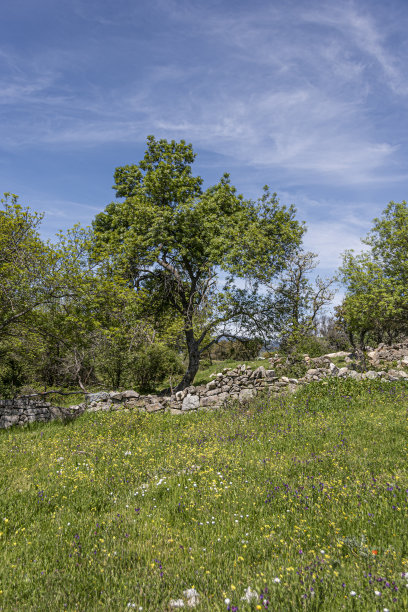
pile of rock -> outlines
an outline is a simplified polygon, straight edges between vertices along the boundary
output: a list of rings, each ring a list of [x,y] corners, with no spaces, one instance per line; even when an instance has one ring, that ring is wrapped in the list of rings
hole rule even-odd
[[[407,341],[389,346],[381,344],[374,350],[368,352],[367,356],[374,367],[380,367],[385,363],[389,363],[396,362],[397,367],[408,367],[408,339]]]

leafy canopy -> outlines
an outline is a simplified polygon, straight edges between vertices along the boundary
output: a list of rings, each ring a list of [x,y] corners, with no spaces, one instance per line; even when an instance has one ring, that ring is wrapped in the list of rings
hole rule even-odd
[[[146,154],[139,164],[117,168],[115,174],[116,195],[124,200],[110,203],[96,218],[93,224],[95,240],[94,256],[119,272],[138,290],[144,292],[147,311],[169,310],[179,317],[186,339],[192,370],[197,367],[200,353],[208,347],[208,334],[218,330],[220,325],[242,318],[249,293],[245,291],[237,291],[234,285],[236,277],[252,282],[252,295],[258,284],[265,282],[283,269],[286,260],[301,241],[303,227],[295,218],[295,208],[281,206],[276,196],[265,187],[262,197],[255,202],[239,195],[231,184],[228,174],[224,174],[217,184],[203,191],[203,178],[193,176],[191,165],[196,157],[190,143],[161,140],[148,136]],[[224,272],[223,286],[216,285],[219,272]],[[191,372],[184,381],[191,382],[193,376]]]

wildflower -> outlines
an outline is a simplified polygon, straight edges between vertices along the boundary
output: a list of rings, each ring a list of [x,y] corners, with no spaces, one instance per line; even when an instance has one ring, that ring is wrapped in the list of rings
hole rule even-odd
[[[381,596],[381,592],[376,590],[375,592],[374,590],[375,595],[377,596]]]
[[[372,550],[372,554],[375,555],[379,554],[378,553],[378,551],[376,550]]]
[[[226,605],[229,605],[230,604],[230,600],[229,598],[225,598],[224,602],[225,602]]]
[[[180,607],[184,607],[184,603],[183,599],[179,599],[175,600],[170,600],[169,605],[170,603],[170,607],[178,608]]]
[[[276,577],[275,576],[274,581],[275,583],[279,583],[281,582],[280,578]]]
[[[246,588],[245,594],[241,599],[242,601],[246,601],[249,603],[254,599],[258,599],[258,594],[257,592],[252,590],[250,586],[248,586],[247,590]]]
[[[356,592],[354,591],[350,591],[350,595],[353,596],[357,595],[356,594]]]

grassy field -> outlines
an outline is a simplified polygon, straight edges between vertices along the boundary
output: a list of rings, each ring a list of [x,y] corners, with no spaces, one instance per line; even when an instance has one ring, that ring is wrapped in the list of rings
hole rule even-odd
[[[251,406],[177,416],[140,414],[136,412],[90,413],[69,424],[54,423],[0,432],[0,611],[171,610],[187,602],[189,588],[198,593],[197,611],[271,610],[276,611],[321,610],[408,611],[407,430],[408,386],[403,382],[396,384],[334,380],[328,385],[314,383],[293,396],[271,401],[259,398]]]

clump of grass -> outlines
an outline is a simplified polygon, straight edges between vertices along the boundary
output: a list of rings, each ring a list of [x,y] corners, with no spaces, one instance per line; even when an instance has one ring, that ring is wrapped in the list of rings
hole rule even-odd
[[[170,610],[170,602],[184,597],[183,592],[194,587],[199,595],[196,611],[268,610],[402,610],[408,608],[408,536],[406,528],[408,477],[406,469],[408,388],[403,382],[396,384],[334,380],[327,386],[311,384],[292,396],[269,400],[261,397],[248,406],[174,416],[166,414],[148,415],[136,412],[89,413],[65,426],[57,422],[0,432],[1,487],[0,508],[0,609],[5,610]]]

